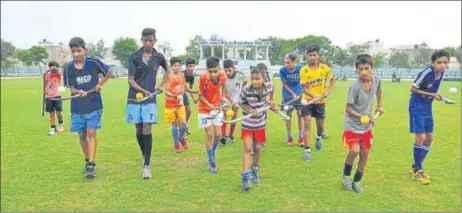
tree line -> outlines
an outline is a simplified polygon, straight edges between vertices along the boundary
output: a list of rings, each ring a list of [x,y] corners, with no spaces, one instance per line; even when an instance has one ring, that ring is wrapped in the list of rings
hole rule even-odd
[[[264,38],[258,38],[257,41],[267,41],[271,43],[268,52],[269,59],[272,65],[283,65],[283,56],[289,53],[296,54],[298,63],[306,63],[305,56],[308,47],[312,44],[317,44],[322,48],[321,54],[323,62],[330,66],[345,67],[353,67],[355,59],[359,54],[367,53],[374,42],[379,42],[379,40],[371,41],[360,44],[348,43],[345,48],[334,45],[330,39],[324,36],[314,35],[308,35],[299,38],[287,39],[271,36]],[[431,53],[429,45],[424,42],[420,44],[415,44],[411,50],[412,58],[407,52],[399,50],[392,49],[390,53],[377,53],[373,55],[374,65],[376,69],[387,66],[393,68],[406,68],[408,69],[426,67],[431,63],[430,58]],[[45,59],[49,57],[45,48],[40,46],[33,46],[28,49],[18,49],[10,42],[1,39],[1,59],[2,67],[10,67],[18,61],[27,66],[45,64]],[[112,54],[116,57],[126,69],[128,66],[128,58],[131,53],[137,50],[139,46],[136,39],[127,37],[120,37],[113,42],[112,49]],[[198,41],[203,40],[226,40],[224,37],[217,34],[213,34],[207,38],[197,35],[190,39],[188,46],[185,47],[185,54],[178,56],[183,60],[189,57],[193,58],[199,63],[200,52]],[[87,45],[88,50],[87,55],[101,59],[104,59],[108,48],[105,47],[104,41],[101,39],[95,43],[89,42]],[[462,50],[460,44],[459,47],[445,47],[452,57],[456,57],[458,62],[462,65]],[[257,57],[265,54],[263,49],[258,49],[256,53],[254,48],[247,48],[247,59],[253,60]],[[224,58],[222,55],[222,46],[213,46],[215,55]],[[203,47],[203,53],[205,57],[210,56],[212,47]],[[243,58],[244,50],[239,50],[238,55]],[[225,52],[230,51],[226,47]]]

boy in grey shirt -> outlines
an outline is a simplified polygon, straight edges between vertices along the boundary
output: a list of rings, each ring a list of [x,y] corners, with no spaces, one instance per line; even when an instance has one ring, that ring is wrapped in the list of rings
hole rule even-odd
[[[375,121],[371,115],[373,104],[374,95],[377,95],[377,109],[374,111],[383,114],[381,81],[379,77],[372,75],[373,61],[372,57],[367,54],[360,54],[356,59],[355,65],[356,71],[359,75],[358,79],[350,85],[348,93],[344,123],[343,144],[349,147],[349,152],[347,156],[344,168],[343,179],[342,183],[345,190],[353,190],[358,193],[362,193],[364,191],[360,183],[367,161],[370,148],[371,150],[373,136],[372,135],[371,128],[375,123]],[[350,178],[353,162],[359,153],[360,156],[357,169],[352,183]],[[363,116],[368,116],[370,121],[366,124],[361,124],[360,119]]]

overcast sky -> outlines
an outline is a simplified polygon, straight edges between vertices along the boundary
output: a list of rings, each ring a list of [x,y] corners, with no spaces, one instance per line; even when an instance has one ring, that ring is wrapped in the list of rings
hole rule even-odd
[[[461,2],[321,2],[245,2],[181,2],[177,1],[165,2],[94,2],[87,1],[73,2],[5,2],[1,1],[1,37],[20,48],[28,48],[44,38],[51,41],[67,43],[72,36],[80,36],[88,42],[102,38],[107,46],[112,46],[114,40],[121,36],[140,39],[143,27],[152,27],[156,29],[159,42],[169,41],[177,54],[184,53],[184,48],[192,37],[197,34],[208,37],[211,33],[216,33],[230,40],[249,40],[270,35],[286,38],[300,37],[308,34],[323,35],[331,39],[334,44],[344,46],[349,42],[360,42],[380,38],[385,44],[386,48],[397,45],[410,45],[424,41],[434,48],[441,48],[445,46],[458,46],[461,42]]]

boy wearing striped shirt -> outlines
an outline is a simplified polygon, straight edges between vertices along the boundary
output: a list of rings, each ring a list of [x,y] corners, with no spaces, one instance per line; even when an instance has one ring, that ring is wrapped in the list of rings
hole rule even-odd
[[[263,70],[255,66],[251,71],[251,84],[244,87],[240,95],[240,106],[243,110],[243,115],[253,114],[253,116],[242,121],[242,125],[241,138],[244,142],[243,163],[243,171],[241,175],[242,179],[242,186],[245,191],[249,190],[251,186],[250,180],[252,180],[255,184],[260,183],[258,176],[260,152],[262,144],[266,142],[266,111],[258,111],[270,104],[273,111],[276,110],[274,102],[271,98],[268,104],[267,98],[270,97],[273,87],[264,83],[265,80]],[[252,166],[250,166],[251,156],[253,150],[253,157]]]

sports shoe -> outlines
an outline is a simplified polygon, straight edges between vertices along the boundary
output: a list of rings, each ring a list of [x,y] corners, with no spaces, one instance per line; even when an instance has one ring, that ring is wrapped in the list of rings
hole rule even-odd
[[[303,137],[300,137],[298,141],[300,147],[304,147],[305,146],[305,142]]]
[[[185,137],[181,139],[180,142],[184,149],[188,149],[189,148],[189,144],[187,142],[187,138]]]
[[[305,161],[311,161],[311,151],[309,151],[306,149],[305,149],[304,153],[304,157],[303,155]]]
[[[259,167],[256,167],[256,168],[252,166],[251,169],[251,178],[252,182],[254,182],[256,184],[260,183],[260,180],[258,176]]]
[[[423,172],[422,173],[423,177],[427,178],[427,179],[431,180],[431,176],[427,174],[424,170],[422,170]],[[409,170],[410,174],[413,175],[415,171],[414,170],[414,166],[413,164]]]
[[[93,163],[89,162],[86,164],[85,177],[88,179],[92,179],[96,177],[96,171],[95,166],[97,166]]]
[[[227,139],[228,138],[224,136],[223,137],[222,136],[220,140],[221,144],[226,145]]]
[[[210,162],[209,165],[208,169],[211,173],[216,174],[218,173],[215,162]]]
[[[248,191],[251,187],[251,183],[250,180],[252,177],[250,172],[243,172],[242,174],[241,172],[242,182],[242,187],[244,191]]]
[[[359,193],[363,193],[364,191],[363,187],[361,186],[360,182],[353,182],[352,184],[352,188],[354,192]]]
[[[144,165],[142,175],[143,179],[151,179],[152,177],[151,170],[149,165]]]
[[[53,128],[51,128],[47,135],[50,136],[55,135],[56,134],[56,130]]]
[[[229,136],[228,141],[232,143],[236,143],[235,142],[234,136]]]
[[[352,182],[350,176],[347,176],[343,175],[342,177],[342,181],[343,189],[347,191],[351,191],[352,189]]]
[[[63,132],[64,130],[63,124],[58,124],[57,132],[58,131],[59,132]]]
[[[292,137],[288,137],[287,141],[287,145],[292,146],[293,144],[293,138]]]
[[[423,170],[418,170],[417,172],[413,173],[413,174],[412,178],[416,181],[424,185],[427,185],[431,183],[431,181],[424,176],[424,174]]]
[[[316,136],[316,142],[315,146],[317,151],[320,151],[322,147],[322,145],[321,141],[322,137],[318,136]]]
[[[321,136],[323,140],[324,139],[327,139],[328,138],[328,134],[324,132],[323,132]]]
[[[174,150],[176,153],[180,153],[181,152],[181,148],[180,144],[174,144]]]

